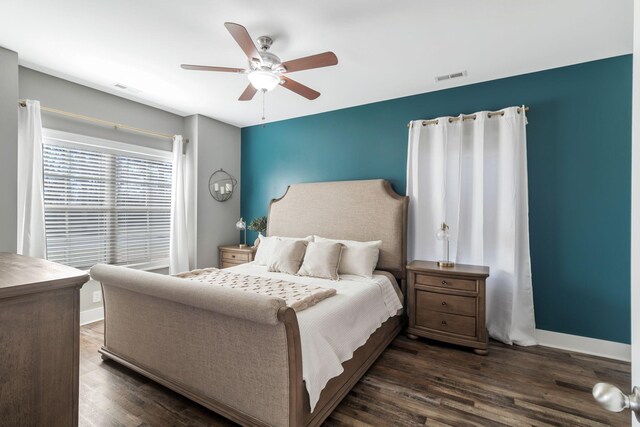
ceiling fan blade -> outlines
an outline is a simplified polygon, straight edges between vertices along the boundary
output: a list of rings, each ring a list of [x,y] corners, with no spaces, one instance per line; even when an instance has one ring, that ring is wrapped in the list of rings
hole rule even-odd
[[[281,85],[286,88],[310,100],[314,100],[320,96],[320,93],[287,77],[285,76],[280,76],[282,81]]]
[[[286,72],[292,72],[324,67],[336,65],[338,63],[338,59],[334,53],[330,51],[318,54],[285,62],[281,64],[286,68]]]
[[[185,64],[181,64],[181,68],[188,70],[210,71],[227,72],[243,73],[247,71],[245,69],[237,68],[224,67],[210,66],[195,65]]]
[[[250,61],[254,58],[262,62],[261,57],[251,37],[245,27],[236,23],[226,22],[224,25],[241,48],[244,52]]]
[[[249,84],[239,98],[239,101],[249,101],[253,98],[257,91],[257,89],[251,84]]]

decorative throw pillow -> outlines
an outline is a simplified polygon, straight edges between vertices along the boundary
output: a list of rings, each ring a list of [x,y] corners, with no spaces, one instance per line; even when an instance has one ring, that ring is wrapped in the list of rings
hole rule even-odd
[[[272,272],[280,272],[295,275],[299,269],[305,254],[306,247],[309,242],[305,240],[288,240],[278,239],[269,257],[267,269]]]
[[[255,264],[264,266],[268,265],[269,259],[274,248],[278,240],[294,240],[313,241],[313,236],[308,236],[305,238],[298,238],[282,237],[274,236],[266,237],[259,233],[259,243],[257,251],[254,260]]]
[[[266,237],[261,234],[259,236],[260,241],[254,258],[254,263],[260,265],[267,265],[270,255],[277,242],[277,237]]]
[[[339,274],[350,274],[368,278],[372,278],[375,269],[379,258],[379,250],[382,243],[381,240],[375,241],[363,242],[348,240],[338,240],[328,239],[318,236],[314,236],[314,241],[319,242],[331,242],[340,243],[344,245],[338,270]]]
[[[306,276],[322,278],[334,280],[339,280],[338,269],[342,252],[344,247],[341,243],[331,242],[310,242],[307,247],[303,262],[297,274],[301,276]]]

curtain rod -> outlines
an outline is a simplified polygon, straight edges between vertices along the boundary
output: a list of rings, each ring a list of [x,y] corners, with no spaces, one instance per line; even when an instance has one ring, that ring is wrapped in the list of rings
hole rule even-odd
[[[168,139],[173,140],[174,135],[167,134],[156,132],[127,125],[113,122],[89,116],[87,116],[62,110],[41,106],[41,110],[76,119],[90,122],[112,127],[117,130],[125,130],[159,138]],[[26,100],[19,100],[19,107],[26,107]],[[189,139],[185,139],[184,142],[188,143]]]
[[[447,120],[451,123],[461,120],[476,120],[476,114],[471,115],[464,115],[455,117],[451,117]],[[434,119],[430,120],[422,120],[422,126],[437,124],[439,123],[439,119]],[[499,111],[490,112],[486,115],[490,118],[494,116],[504,116],[504,109]],[[522,111],[522,107],[518,107],[517,112],[518,114]],[[408,128],[411,128],[413,122],[409,122],[407,125]],[[529,107],[525,105],[524,112],[529,111]]]

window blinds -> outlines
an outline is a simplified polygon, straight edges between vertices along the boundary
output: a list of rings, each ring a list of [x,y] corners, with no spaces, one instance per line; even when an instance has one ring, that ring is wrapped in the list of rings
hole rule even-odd
[[[74,267],[86,269],[97,263],[146,267],[168,266],[171,198],[171,176],[172,168],[170,159],[155,158],[124,151],[120,152],[111,148],[102,150],[96,145],[79,146],[52,139],[45,138],[43,148],[45,220],[48,259]]]

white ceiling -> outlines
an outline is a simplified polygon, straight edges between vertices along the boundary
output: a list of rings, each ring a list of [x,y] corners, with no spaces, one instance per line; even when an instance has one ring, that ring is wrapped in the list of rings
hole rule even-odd
[[[181,63],[246,67],[246,59],[223,25],[226,20],[245,25],[253,38],[267,34],[274,39],[273,52],[287,60],[331,50],[338,56],[339,64],[334,67],[291,73],[290,77],[321,92],[317,100],[309,101],[281,87],[266,95],[266,121],[274,121],[546,69],[629,53],[632,49],[632,0],[407,0],[403,1],[341,0],[299,1],[285,0],[182,0],[0,0],[0,46],[17,51],[22,65],[183,115],[199,113],[239,126],[261,123],[261,97],[259,93],[251,102],[236,101],[248,83],[245,75],[188,71],[178,68]],[[435,83],[434,76],[464,70],[469,76],[444,83]],[[139,89],[137,94],[119,90],[112,85],[117,82]]]

